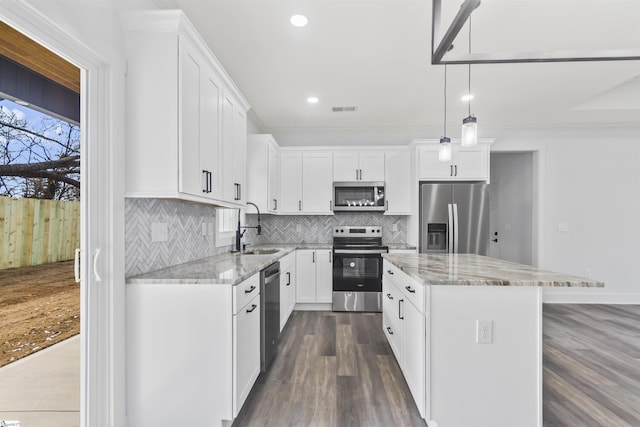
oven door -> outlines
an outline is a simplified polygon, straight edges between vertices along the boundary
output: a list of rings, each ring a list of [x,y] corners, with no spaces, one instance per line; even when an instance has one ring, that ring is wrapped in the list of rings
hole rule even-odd
[[[352,249],[339,249],[334,249],[333,270],[333,291],[356,292],[382,292],[382,266],[383,260],[380,250]]]

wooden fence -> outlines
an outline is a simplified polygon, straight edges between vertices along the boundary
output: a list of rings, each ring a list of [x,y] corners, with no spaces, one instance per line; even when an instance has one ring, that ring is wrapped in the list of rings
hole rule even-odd
[[[80,221],[80,207],[78,201],[67,201],[32,199],[19,199],[0,197],[0,269],[36,265],[73,259],[75,248],[79,247]]]

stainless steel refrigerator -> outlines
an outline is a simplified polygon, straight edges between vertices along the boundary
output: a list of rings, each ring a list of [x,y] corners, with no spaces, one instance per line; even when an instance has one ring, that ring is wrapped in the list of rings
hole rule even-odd
[[[420,252],[465,253],[474,253],[488,256],[489,246],[489,186],[484,183],[462,182],[454,183],[424,183],[420,185]]]

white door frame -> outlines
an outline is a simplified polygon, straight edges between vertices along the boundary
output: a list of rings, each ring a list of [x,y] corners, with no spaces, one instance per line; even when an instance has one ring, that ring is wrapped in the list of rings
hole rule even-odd
[[[122,165],[115,162],[123,159],[124,123],[123,108],[115,108],[124,105],[124,59],[110,51],[107,58],[98,54],[78,39],[70,35],[33,7],[18,0],[2,1],[1,20],[81,68],[81,235],[80,247],[81,251],[81,426],[125,426],[124,300],[124,207]]]

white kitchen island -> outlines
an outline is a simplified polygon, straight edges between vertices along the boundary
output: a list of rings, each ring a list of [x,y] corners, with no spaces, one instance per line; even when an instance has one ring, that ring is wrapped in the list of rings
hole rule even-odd
[[[605,286],[602,282],[541,270],[533,267],[472,254],[385,254],[383,289],[383,327],[420,411],[430,427],[542,427],[542,291],[544,286],[598,287]]]

